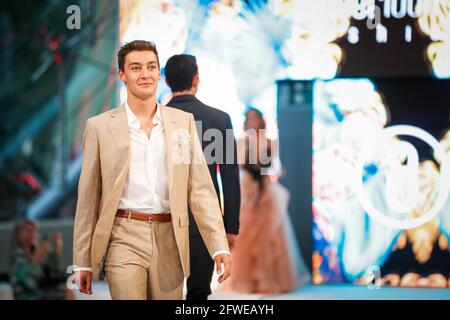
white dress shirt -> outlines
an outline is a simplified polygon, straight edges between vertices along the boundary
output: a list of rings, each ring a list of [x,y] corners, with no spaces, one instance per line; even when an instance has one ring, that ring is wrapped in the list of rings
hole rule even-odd
[[[168,178],[167,153],[167,144],[160,110],[161,106],[157,103],[157,108],[153,120],[154,126],[149,137],[142,129],[139,121],[126,101],[125,106],[128,121],[130,140],[130,156],[128,177],[123,190],[119,203],[118,209],[127,210],[142,213],[154,214],[169,213],[170,208]],[[230,254],[229,250],[219,250],[213,254],[212,258],[223,253]],[[73,271],[93,271],[88,267],[76,267]]]
[[[128,210],[136,212],[157,214],[170,212],[168,177],[168,168],[166,158],[167,155],[166,142],[159,104],[153,119],[154,126],[149,137],[141,128],[140,122],[126,102],[125,107],[128,121],[130,140],[130,156],[128,178],[125,184],[124,189],[119,202],[119,209]]]

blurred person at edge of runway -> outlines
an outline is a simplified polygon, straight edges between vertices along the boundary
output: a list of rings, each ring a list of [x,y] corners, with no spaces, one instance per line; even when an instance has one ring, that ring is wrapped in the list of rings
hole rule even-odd
[[[276,142],[266,138],[264,116],[258,109],[250,108],[246,111],[244,125],[245,133],[244,137],[238,141],[238,160],[241,165],[241,200],[240,231],[232,254],[233,262],[232,268],[231,287],[233,291],[249,293],[276,294],[291,292],[301,284],[308,280],[309,275],[296,247],[292,229],[287,210],[289,199],[289,191],[277,181],[277,173],[273,170],[278,156]]]

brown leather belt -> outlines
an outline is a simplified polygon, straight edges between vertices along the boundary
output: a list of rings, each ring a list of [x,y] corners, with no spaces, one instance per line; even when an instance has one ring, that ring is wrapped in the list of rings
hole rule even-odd
[[[142,221],[151,222],[169,222],[172,220],[171,215],[170,213],[150,214],[141,213],[125,210],[119,209],[116,214],[116,217],[119,217],[131,219]]]

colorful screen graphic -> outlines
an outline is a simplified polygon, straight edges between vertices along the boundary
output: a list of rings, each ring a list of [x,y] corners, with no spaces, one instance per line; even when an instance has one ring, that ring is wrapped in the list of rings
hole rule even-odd
[[[262,110],[266,118],[268,134],[271,139],[277,139],[276,106],[276,79],[331,79],[340,75],[347,77],[375,76],[392,77],[405,76],[434,77],[445,78],[450,77],[450,0],[289,0],[257,0],[253,1],[235,0],[202,1],[182,0],[120,0],[120,44],[137,39],[151,40],[157,44],[162,68],[171,55],[183,53],[194,54],[197,58],[201,82],[199,88],[198,97],[206,103],[229,113],[238,137],[242,134],[243,112],[247,106],[254,106]],[[161,81],[159,89],[159,100],[163,103],[170,99],[168,87]],[[121,85],[121,101],[125,99],[126,89]]]
[[[313,266],[313,281],[318,284],[344,282],[374,285],[450,287],[450,198],[449,194],[450,180],[450,107],[448,100],[450,89],[450,81],[424,80],[393,80],[337,79],[328,81],[316,81],[314,88],[313,143],[313,231],[314,243]]]

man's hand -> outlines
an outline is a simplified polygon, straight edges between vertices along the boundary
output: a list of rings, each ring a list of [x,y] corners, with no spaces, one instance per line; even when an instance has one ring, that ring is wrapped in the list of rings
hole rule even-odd
[[[227,279],[231,274],[231,258],[229,254],[223,253],[225,254],[220,254],[215,257],[214,259],[216,266],[216,271],[219,275],[222,271],[222,263],[224,266],[224,271],[222,275],[221,275],[218,280],[220,284],[221,283]]]
[[[230,252],[234,248],[237,236],[238,235],[233,234],[229,234],[227,233],[226,235],[228,243],[230,250]]]
[[[77,285],[80,291],[81,292],[85,294],[91,295],[92,293],[92,272],[90,271],[77,271],[74,278],[73,278],[72,282]]]

